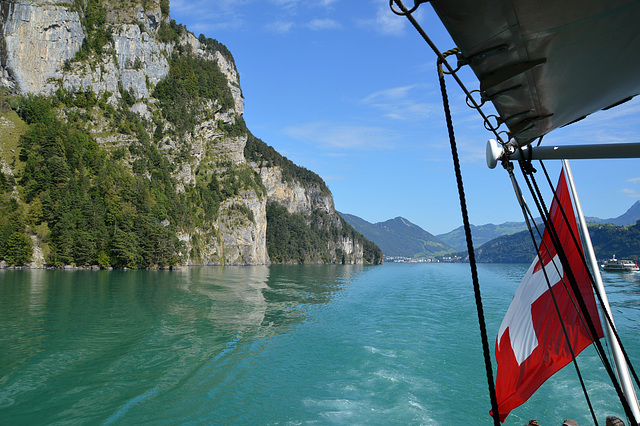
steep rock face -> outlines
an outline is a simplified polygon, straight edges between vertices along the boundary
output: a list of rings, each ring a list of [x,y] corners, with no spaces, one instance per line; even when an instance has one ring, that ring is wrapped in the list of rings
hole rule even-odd
[[[311,186],[305,187],[297,181],[285,182],[282,177],[282,171],[277,167],[264,167],[257,170],[267,191],[267,195],[270,201],[274,201],[286,207],[290,213],[295,213],[310,214],[317,209],[329,214],[335,214],[334,204],[331,195],[323,193],[321,189],[316,186]]]
[[[51,2],[39,1],[11,0],[0,3],[0,32],[4,40],[1,64],[1,81],[3,86],[14,88],[23,93],[51,93],[57,87],[53,80],[58,80],[63,76],[60,72],[65,62],[73,58],[85,39],[78,13],[70,11],[68,7]]]
[[[129,24],[114,25],[113,38],[114,55],[103,55],[97,68],[94,64],[71,62],[82,45],[85,36],[78,12],[71,10],[66,2],[14,0],[2,3],[0,9],[0,29],[5,41],[5,54],[2,58],[2,84],[6,87],[12,87],[21,93],[50,95],[61,86],[69,91],[90,90],[97,94],[107,92],[117,93],[119,83],[127,90],[132,90],[136,98],[149,98],[149,87],[167,76],[169,66],[165,56],[169,46],[161,46],[148,32],[141,32],[139,25]],[[138,7],[138,18],[151,32],[155,29],[160,18],[156,13],[146,14]]]
[[[333,198],[316,185],[303,186],[299,181],[288,182],[283,179],[281,169],[277,167],[256,168],[267,191],[267,198],[269,202],[275,202],[287,208],[287,212],[309,216],[318,211],[325,213],[330,222],[330,226],[342,229],[342,221],[335,209]],[[332,263],[362,264],[364,248],[358,241],[350,237],[340,236],[336,239],[328,242],[328,249],[332,256]],[[335,255],[340,252],[344,255],[340,260]]]
[[[135,101],[126,108],[140,117],[148,135],[165,128],[164,134],[154,142],[157,150],[175,166],[172,172],[177,194],[193,193],[199,181],[217,181],[223,189],[244,179],[244,186],[220,200],[216,212],[207,216],[198,208],[199,221],[178,231],[178,237],[184,243],[183,260],[185,264],[234,265],[269,264],[270,260],[267,251],[267,202],[278,202],[291,213],[309,215],[320,210],[334,227],[341,228],[342,221],[335,211],[332,196],[317,185],[304,185],[296,180],[285,182],[278,167],[257,168],[247,162],[244,152],[248,134],[228,131],[241,123],[244,106],[238,71],[225,47],[225,54],[188,32],[181,32],[178,42],[161,42],[158,35],[161,25],[167,25],[168,18],[161,15],[158,5],[151,1],[146,11],[138,2],[127,3],[129,9],[104,4],[111,35],[100,56],[90,52],[87,60],[77,60],[77,54],[87,36],[80,15],[66,2],[55,0],[11,0],[0,3],[0,72],[0,85],[10,88],[16,93],[53,96],[59,88],[69,93],[93,92],[97,99],[108,92],[108,106],[119,108],[127,92]],[[192,130],[178,135],[173,124],[165,117],[153,94],[154,87],[169,75],[171,68],[169,60],[176,52],[177,45],[200,58],[213,62],[224,76],[233,101],[231,106],[221,107],[222,101],[214,99],[195,107],[196,122]],[[137,157],[127,152],[135,148],[139,135],[113,130],[113,125],[99,109],[87,110],[92,122],[87,128],[103,149],[111,152],[119,150],[122,164],[132,170]],[[353,238],[341,236],[327,243],[333,263],[363,263],[363,246]],[[45,264],[39,240],[33,234],[34,266]],[[78,111],[73,107],[57,113],[65,117]],[[255,171],[257,180],[252,187],[246,182]],[[0,157],[2,168],[9,174],[7,161]]]
[[[89,90],[97,94],[107,92],[118,93],[120,84],[124,90],[131,92],[137,99],[150,97],[150,88],[168,75],[169,65],[163,53],[163,46],[159,44],[146,32],[141,32],[138,25],[124,24],[116,27],[112,36],[115,55],[102,55],[98,68],[95,64],[81,63],[73,63],[68,66],[72,68],[61,75],[62,87],[68,91]],[[49,86],[43,90],[44,94],[51,94],[56,87]]]
[[[266,248],[266,203],[249,190],[236,199],[231,200],[222,207],[222,213],[218,221],[218,226],[222,235],[222,247],[225,264],[240,265],[268,264],[269,260]],[[253,220],[233,207],[237,205],[246,206],[252,212]]]
[[[212,59],[217,63],[222,72],[226,76],[235,104],[235,112],[240,115],[244,114],[244,104],[240,85],[239,76],[237,71],[235,65],[226,60],[220,52],[215,52]]]

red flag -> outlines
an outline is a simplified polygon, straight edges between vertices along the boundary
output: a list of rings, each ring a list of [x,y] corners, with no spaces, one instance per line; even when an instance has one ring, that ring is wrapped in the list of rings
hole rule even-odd
[[[540,256],[535,259],[516,292],[500,328],[496,342],[496,358],[497,362],[496,393],[501,423],[505,420],[510,411],[524,403],[546,380],[570,362],[572,358],[542,267],[547,274],[575,356],[594,341],[589,331],[575,298],[570,283],[558,257],[547,229],[545,229],[539,250]],[[577,226],[563,170],[558,183],[557,194],[569,223],[565,220],[555,198],[551,205],[550,216],[588,310],[595,324],[599,339],[603,336],[595,300],[588,273],[581,258],[582,248],[576,246],[569,230],[571,228],[579,243]]]

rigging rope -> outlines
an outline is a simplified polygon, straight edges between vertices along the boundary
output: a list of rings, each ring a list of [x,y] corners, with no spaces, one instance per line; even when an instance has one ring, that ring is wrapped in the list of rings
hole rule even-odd
[[[398,15],[406,17],[429,46],[447,70],[446,73],[452,76],[467,97],[467,104],[478,112],[482,117],[484,122],[488,123],[488,129],[492,129],[488,115],[484,113],[481,108],[483,103],[479,105],[473,97],[471,90],[470,92],[455,72],[461,67],[453,68],[445,58],[454,53],[460,60],[462,57],[457,49],[452,49],[444,53],[442,53],[416,20],[412,14],[421,4],[429,0],[414,0],[414,6],[410,10],[403,4],[402,0],[389,0],[389,4],[392,11]],[[504,146],[506,143],[501,136],[497,129],[493,129],[492,132],[495,136],[497,141]],[[394,2],[400,8],[400,12],[394,8]],[[508,142],[510,138],[508,131],[506,141]]]
[[[442,64],[442,60],[438,59],[437,64],[439,79],[450,142],[456,176],[462,214],[471,269],[474,291],[479,322],[487,377],[491,402],[493,419],[496,426],[500,425],[498,406],[495,390],[490,352],[480,289],[470,226],[468,215],[460,165],[455,138],[451,114]]]

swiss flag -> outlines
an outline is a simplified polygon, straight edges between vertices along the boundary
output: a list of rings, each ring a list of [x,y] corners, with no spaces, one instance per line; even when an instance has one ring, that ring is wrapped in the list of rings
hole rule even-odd
[[[524,403],[548,378],[573,360],[543,270],[543,264],[563,320],[568,338],[575,356],[594,341],[589,331],[568,279],[553,245],[547,229],[545,229],[539,250],[540,256],[536,258],[527,272],[514,297],[499,330],[496,342],[496,358],[498,366],[496,380],[496,394],[501,423],[505,420],[510,411]],[[568,225],[555,198],[551,207],[550,216],[589,312],[597,330],[599,339],[603,336],[596,304],[588,273],[581,258],[582,248],[576,246],[569,230],[570,226],[580,245],[572,204],[563,171],[558,182],[557,195],[568,220]]]

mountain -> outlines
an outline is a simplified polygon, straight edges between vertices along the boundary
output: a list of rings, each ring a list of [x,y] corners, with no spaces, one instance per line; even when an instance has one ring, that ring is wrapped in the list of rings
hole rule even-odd
[[[608,219],[601,222],[602,223],[609,223],[617,225],[632,225],[636,223],[640,218],[640,201],[636,201],[625,213],[620,216],[616,218]]]
[[[477,226],[471,225],[472,234],[475,246],[478,247],[490,241],[498,238],[502,236],[509,235],[524,231],[527,229],[525,222],[506,222],[498,225],[490,224]],[[625,213],[616,218],[606,219],[602,219],[595,217],[589,217],[585,218],[587,222],[591,224],[598,223],[608,223],[618,225],[634,225],[640,218],[640,201],[636,201]],[[466,251],[466,239],[463,226],[446,233],[435,236],[445,243],[459,251]],[[535,218],[536,223],[542,223],[541,218]]]
[[[218,40],[195,35],[169,17],[169,0],[108,1],[104,0],[46,1],[11,0],[0,2],[0,265],[63,266],[114,268],[155,268],[197,264],[246,265],[277,263],[382,263],[381,250],[354,230],[336,212],[330,190],[318,175],[294,164],[250,132],[243,119],[244,99],[233,54]]]
[[[477,226],[471,224],[471,230],[474,246],[479,246],[500,236],[512,234],[525,230],[527,225],[523,222],[506,222],[500,225],[488,224]],[[459,251],[466,251],[467,247],[466,238],[464,228],[462,226],[447,233],[435,236],[448,245]]]
[[[608,259],[615,255],[619,258],[629,259],[640,261],[640,224],[630,225],[600,224],[588,224],[590,236],[598,259]],[[528,230],[511,235],[504,235],[482,245],[476,249],[476,258],[479,262],[492,263],[530,263],[536,254]],[[466,252],[458,254],[466,257]]]
[[[448,246],[431,234],[406,219],[399,217],[374,224],[366,221],[356,216],[344,213],[339,213],[356,231],[360,233],[380,247],[384,255],[392,257],[423,258],[443,255],[455,251],[452,247]]]

